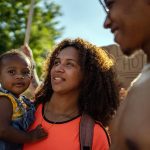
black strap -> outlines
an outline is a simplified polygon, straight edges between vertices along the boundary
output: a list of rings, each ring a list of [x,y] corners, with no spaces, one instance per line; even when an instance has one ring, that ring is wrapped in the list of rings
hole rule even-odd
[[[92,150],[93,134],[95,121],[88,115],[86,114],[82,114],[80,124],[80,140],[81,150]]]
[[[109,145],[109,147],[111,142],[110,137],[107,130],[105,128],[101,123],[97,121],[95,122],[90,116],[86,114],[82,114],[80,124],[80,142],[81,150],[92,150],[92,146],[93,138],[94,126],[96,122],[98,124],[102,127],[106,134]]]

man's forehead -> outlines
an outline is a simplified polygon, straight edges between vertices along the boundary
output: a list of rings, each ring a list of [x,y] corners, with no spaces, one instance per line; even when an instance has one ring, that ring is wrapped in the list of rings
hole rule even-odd
[[[115,1],[117,0],[101,0],[106,3],[108,2]]]
[[[111,1],[115,1],[113,0],[102,0],[104,4],[105,3],[106,4]]]
[[[107,4],[111,2],[115,2],[119,0],[102,0],[103,3]]]

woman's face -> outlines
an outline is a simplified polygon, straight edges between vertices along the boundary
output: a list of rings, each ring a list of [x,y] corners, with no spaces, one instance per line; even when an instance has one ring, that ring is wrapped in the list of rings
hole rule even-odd
[[[61,51],[55,59],[54,64],[51,70],[51,82],[52,88],[54,92],[65,93],[79,92],[80,90],[80,86],[83,76],[79,62],[79,56],[77,50],[73,47],[66,47]]]

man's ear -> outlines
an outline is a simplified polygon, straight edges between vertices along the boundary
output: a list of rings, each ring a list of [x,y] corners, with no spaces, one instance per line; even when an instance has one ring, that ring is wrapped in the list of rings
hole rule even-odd
[[[150,0],[145,0],[148,5],[150,5]]]
[[[1,71],[0,73],[0,86],[1,84]]]

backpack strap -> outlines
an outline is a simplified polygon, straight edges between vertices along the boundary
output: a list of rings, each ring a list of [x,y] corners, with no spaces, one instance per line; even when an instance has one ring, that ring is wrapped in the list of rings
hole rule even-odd
[[[88,115],[83,113],[81,117],[80,126],[80,140],[81,150],[92,150],[93,134],[95,121]]]
[[[111,141],[108,132],[104,126],[98,121],[95,122],[94,119],[93,119],[87,114],[83,113],[81,117],[80,126],[80,142],[81,150],[92,150],[93,135],[94,131],[94,127],[95,123],[99,124],[102,127],[106,134],[109,146],[110,146]]]

